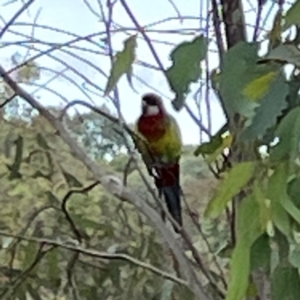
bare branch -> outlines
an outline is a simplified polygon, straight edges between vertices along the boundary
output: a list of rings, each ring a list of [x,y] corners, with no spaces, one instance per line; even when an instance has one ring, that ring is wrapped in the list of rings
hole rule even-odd
[[[74,154],[92,173],[96,180],[100,182],[108,191],[119,199],[134,204],[142,213],[146,215],[161,234],[172,250],[178,261],[183,273],[187,280],[190,288],[199,299],[208,300],[211,298],[205,292],[203,287],[197,278],[195,273],[181,249],[178,243],[173,236],[171,232],[164,224],[160,217],[155,210],[139,197],[132,191],[123,185],[121,179],[120,181],[116,180],[117,176],[108,174],[106,171],[92,161],[85,152],[71,137],[60,121],[53,116],[46,108],[37,101],[27,92],[16,83],[6,72],[4,68],[0,64],[0,74],[5,82],[11,87],[13,91],[25,100],[43,116],[55,129],[64,142],[68,145]]]
[[[151,40],[143,29],[143,28],[138,22],[129,7],[125,0],[120,0],[120,1],[131,20],[134,24],[139,32],[141,33],[145,40],[155,60],[161,71],[165,74],[165,70],[163,65],[159,57],[157,52],[154,47]],[[186,103],[184,107],[195,122],[208,136],[210,136],[210,132],[209,131],[195,115]]]
[[[79,243],[83,242],[82,241],[82,237],[81,234],[77,228],[74,222],[67,209],[67,203],[70,198],[73,194],[82,194],[87,193],[90,191],[99,184],[99,182],[95,182],[90,185],[84,188],[80,189],[73,189],[69,190],[65,196],[64,196],[61,204],[61,208],[66,218],[70,225],[73,232]]]
[[[30,236],[16,235],[1,231],[0,232],[0,236],[10,237],[19,239],[30,242],[34,242],[43,245],[50,245],[55,247],[59,247],[65,249],[80,253],[85,255],[103,259],[118,259],[127,261],[133,264],[148,270],[158,275],[168,279],[185,286],[189,286],[187,282],[170,274],[163,271],[151,265],[134,258],[126,254],[118,253],[114,253],[100,252],[92,249],[88,249],[59,241],[49,239],[32,237]],[[208,299],[207,297],[203,299]]]
[[[30,0],[22,6],[15,14],[11,19],[10,21],[6,23],[4,27],[2,29],[0,33],[0,39],[2,38],[5,33],[9,28],[22,13],[36,0]]]

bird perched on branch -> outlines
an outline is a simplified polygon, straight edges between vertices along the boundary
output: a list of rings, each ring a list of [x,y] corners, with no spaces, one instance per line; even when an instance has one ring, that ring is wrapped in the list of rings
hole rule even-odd
[[[150,175],[153,177],[160,196],[164,196],[168,210],[177,223],[182,227],[182,221],[181,202],[180,198],[181,194],[180,181],[180,160],[182,148],[182,141],[180,129],[174,117],[167,113],[161,98],[157,94],[149,93],[142,96],[142,112],[136,123],[136,129],[137,135],[141,137],[144,141],[137,142],[137,147],[140,152],[148,170]],[[175,231],[179,231],[174,227]]]

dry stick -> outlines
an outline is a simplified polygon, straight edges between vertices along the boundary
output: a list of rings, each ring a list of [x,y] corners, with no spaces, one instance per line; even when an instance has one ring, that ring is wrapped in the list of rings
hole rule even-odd
[[[50,57],[54,60],[58,62],[69,69],[69,70],[73,72],[84,80],[89,84],[99,91],[103,92],[103,89],[102,89],[96,84],[80,72],[70,65],[64,61],[64,60],[54,56],[50,54],[49,54],[52,50],[52,47],[50,52],[49,50],[48,54],[47,53],[48,57]],[[12,69],[8,72],[8,73],[15,69],[16,68]],[[45,55],[47,51],[44,52]]]
[[[38,42],[48,45],[53,47],[52,48],[47,50],[52,50],[47,53],[51,58],[52,58],[66,66],[78,75],[82,77],[79,73],[70,66],[63,61],[51,55],[48,54],[58,48],[63,52],[68,54],[86,63],[106,77],[106,74],[97,66],[89,61],[86,60],[69,51],[61,49],[63,47],[70,47],[72,44],[72,48],[77,49],[78,47],[73,46],[73,42],[80,40],[84,38],[75,34],[67,32],[54,28],[36,24],[36,27],[46,28],[51,30],[62,32],[69,35],[77,37],[74,39],[68,42],[60,44],[56,44],[44,42],[36,39],[35,38],[33,42]],[[156,70],[160,70],[160,69],[148,64],[141,61],[137,63],[146,67],[151,68]],[[14,33],[14,34],[26,37],[28,37],[27,35],[10,30],[10,32]],[[20,66],[20,65],[13,69],[8,72],[11,72],[17,69],[15,68],[19,68],[23,65],[27,63],[32,60],[30,60],[25,62]],[[87,38],[87,41],[93,44],[95,44],[96,43],[89,39],[90,35],[83,37]],[[8,45],[13,45],[17,43],[11,43]],[[19,46],[27,47],[29,47],[25,45],[21,45]],[[87,81],[90,85],[92,83],[88,81]],[[87,97],[93,102],[89,96]],[[21,23],[21,25],[27,25],[22,23]],[[78,86],[78,83],[74,85]],[[42,53],[46,54],[45,52]],[[137,76],[132,75],[135,77]]]
[[[255,26],[253,36],[253,42],[256,42],[259,34],[259,28],[262,14],[263,8],[264,5],[266,1],[262,0],[258,0],[257,3],[258,1],[258,11],[256,17]]]
[[[121,3],[131,20],[142,35],[144,38],[153,56],[161,71],[165,74],[166,74],[164,67],[150,39],[143,29],[143,27],[139,25],[139,24],[135,17],[131,11],[125,0],[120,0]],[[195,115],[188,106],[187,104],[183,105],[192,118],[201,129],[209,136],[210,136],[210,134],[206,127],[199,121]]]
[[[38,209],[34,209],[33,211],[28,214],[26,225],[19,231],[18,235],[23,236],[27,231],[30,227],[32,223],[40,214],[46,210],[51,209],[49,208],[56,209],[56,208],[51,205],[44,205]],[[9,247],[10,253],[11,253],[11,257],[9,261],[9,267],[12,271],[13,269],[14,261],[16,254],[17,247],[21,240],[22,239],[18,239],[12,243]]]
[[[65,107],[61,112],[59,119],[62,120],[68,109],[76,105],[82,105],[103,116],[109,120],[117,124],[119,124],[119,119],[116,117],[84,101],[80,100],[75,100],[73,101],[68,103]],[[159,199],[151,187],[151,186],[146,177],[142,171],[137,164],[136,164],[136,168],[143,182],[153,198],[163,211],[164,211],[168,210],[166,208]],[[141,142],[145,144],[144,145],[145,149],[147,149],[149,157],[153,159],[146,143],[142,140],[141,140],[140,136],[135,133],[126,123],[123,123],[123,128],[131,137],[137,149],[138,147],[137,142]],[[133,159],[135,163],[136,163],[135,157],[131,156],[131,159]],[[124,179],[122,184],[127,185],[125,184],[124,183]],[[150,171],[148,175],[151,175]]]
[[[205,99],[207,111],[207,115],[208,125],[207,123],[209,133],[211,134],[212,130],[212,126],[211,109],[210,101],[209,96],[210,87],[209,84],[210,77],[209,68],[209,60],[208,55],[206,55],[205,60],[206,67],[205,76]],[[209,22],[211,14],[211,12],[208,16],[205,31],[206,38],[209,39],[209,32],[210,26]],[[209,1],[211,0],[207,0],[207,5],[209,5]]]
[[[112,253],[102,252],[95,250],[73,245],[69,243],[65,243],[61,241],[49,239],[33,237],[31,236],[17,235],[8,233],[4,231],[0,231],[0,236],[10,237],[26,241],[31,242],[37,243],[45,245],[51,245],[55,247],[58,247],[76,252],[89,256],[104,259],[118,259],[127,261],[137,266],[141,267],[150,271],[158,275],[168,279],[184,286],[188,286],[187,282],[153,266],[137,259],[126,254],[120,253]]]
[[[107,40],[108,50],[108,54],[110,60],[111,66],[112,68],[114,63],[114,58],[112,45],[111,34],[111,27],[112,21],[113,7],[115,3],[109,0],[107,1],[108,11],[108,18],[105,17],[105,15],[103,7],[101,2],[99,2],[99,4],[103,21],[105,25]],[[118,116],[118,123],[123,130],[124,128],[123,124],[125,124],[120,105],[120,100],[118,88],[116,85],[113,91],[114,97],[113,102],[117,110]],[[130,148],[125,137],[124,138],[123,136],[125,145],[128,151],[130,152]]]
[[[82,61],[86,63],[97,71],[104,75],[106,78],[106,75],[99,67],[94,64],[75,54],[66,50],[59,49],[61,51]],[[83,77],[84,81],[87,78],[84,76],[71,66],[64,61],[56,57],[49,54],[49,52],[46,54],[53,59],[65,66],[65,69],[73,71],[76,75]],[[68,76],[63,74],[60,71],[59,75],[65,78],[73,84],[92,102],[93,102],[93,100],[85,90],[84,88],[83,88],[74,80]],[[14,71],[20,68],[20,64],[7,72],[9,74],[13,71]],[[59,73],[56,71],[45,67],[41,67],[41,71],[42,69],[50,71],[54,73]],[[27,62],[22,63],[22,66],[27,63],[32,60],[25,61]],[[19,45],[23,47],[29,48],[28,46],[24,45]],[[92,81],[87,81],[90,85],[94,84],[90,82]],[[102,91],[104,90],[100,89],[97,85],[98,90]],[[26,35],[20,33],[19,35],[26,36]],[[54,78],[53,79],[48,81],[48,83],[52,81]],[[66,97],[62,100],[65,102]],[[43,84],[43,88],[45,88],[45,84]],[[35,83],[31,83],[32,86]],[[58,97],[62,98],[62,95]],[[35,90],[34,94],[37,91]],[[39,50],[34,49],[37,51]]]
[[[36,24],[39,17],[42,9],[40,8],[39,8],[33,20],[33,25],[31,31],[30,38],[31,36],[30,40],[32,40],[34,38],[36,26],[34,25]],[[28,50],[27,50],[25,55],[23,56],[23,60],[26,60],[30,55],[30,51],[31,53],[32,48],[28,48]]]
[[[171,5],[177,14],[178,19],[182,22],[183,22],[183,17],[181,15],[180,11],[176,5],[173,0],[168,0],[168,1]]]
[[[72,230],[75,236],[80,244],[82,243],[82,238],[81,234],[77,228],[74,222],[67,209],[67,203],[70,198],[73,194],[86,194],[99,184],[100,183],[96,181],[88,186],[80,189],[73,189],[69,190],[63,198],[62,200],[61,207],[62,211],[65,215],[66,218],[69,223]]]
[[[40,246],[35,258],[28,268],[24,271],[14,280],[8,284],[8,287],[4,288],[0,296],[1,299],[6,300],[11,299],[11,297],[14,292],[26,279],[45,255],[46,254],[51,251],[57,247],[55,245],[50,248],[44,250],[43,248],[45,248],[45,243],[40,243]]]
[[[197,27],[184,28],[180,28],[176,29],[172,25],[172,29],[147,29],[150,27],[156,26],[165,22],[169,21],[180,20],[176,17],[172,17],[164,19],[147,25],[143,26],[144,32],[151,33],[184,34],[187,32],[187,34],[192,34],[196,31],[198,31]],[[17,26],[34,26],[53,31],[76,37],[79,36],[75,33],[64,30],[60,28],[53,27],[48,25],[38,24],[20,22],[16,22],[10,27]],[[112,21],[114,28],[110,30],[112,34],[119,33],[123,33],[127,31],[136,32],[138,28],[134,27],[129,27],[121,26],[118,22]],[[199,20],[199,17],[195,17],[183,16],[183,20]],[[97,46],[99,46],[98,42],[90,41]],[[105,34],[105,31],[98,34]],[[171,43],[172,45],[176,45],[175,43]],[[118,27],[119,28],[115,28],[115,26]]]
[[[222,36],[221,27],[221,19],[219,13],[218,5],[217,0],[212,0],[212,15],[214,30],[215,30],[217,46],[219,54],[220,63],[222,66],[223,62],[223,58],[225,51],[225,49]]]
[[[147,35],[145,33],[142,28],[139,24],[132,12],[125,1],[124,0],[120,0],[120,1],[128,15],[136,27],[141,33],[146,41],[150,50],[156,61],[161,71],[165,74],[165,71],[162,63],[156,51],[153,46],[151,41]],[[180,229],[182,228],[178,227],[176,223],[174,225]]]
[[[116,2],[112,2],[111,0],[108,0],[107,4],[108,6],[108,18],[105,17],[103,6],[101,2],[98,2],[99,6],[105,26],[107,34],[108,53],[110,58],[111,66],[113,66],[114,60],[112,44],[111,33],[112,16],[113,12],[113,7]],[[117,86],[113,89],[114,97],[114,103],[117,110],[118,116],[118,123],[122,129],[128,132],[128,127],[125,122],[121,111],[119,91]],[[131,159],[136,163],[136,167],[143,182],[147,188],[150,193],[153,197],[160,207],[161,203],[156,195],[152,189],[150,184],[139,167],[137,163],[136,158],[131,154]],[[129,153],[131,153],[130,145],[128,143],[123,133],[122,135],[123,139],[126,147]],[[135,138],[140,139],[136,134],[132,132],[131,135],[135,143]],[[149,151],[148,147],[146,147],[149,157],[154,161],[150,151]],[[147,168],[150,175],[150,169]]]
[[[147,43],[149,48],[153,55],[161,71],[165,74],[165,71],[161,61],[160,60],[156,51],[153,46],[151,41],[142,28],[137,21],[135,17],[129,8],[127,4],[124,0],[121,0],[122,5],[136,27],[138,31],[140,31]],[[209,132],[197,118],[193,112],[191,111],[187,105],[185,105],[185,107],[189,113],[192,118],[205,133],[207,133],[208,136],[210,136],[210,134]]]
[[[198,20],[202,18],[197,16],[181,16],[181,18],[177,17],[168,17],[151,23],[147,24],[144,26],[142,27],[145,29],[151,27],[152,27],[163,24],[164,23],[172,21],[177,21],[182,19],[185,20]],[[204,20],[206,20],[205,18]]]
[[[6,23],[4,27],[2,29],[0,33],[0,39],[2,38],[5,33],[9,28],[22,13],[36,0],[29,0],[26,4],[21,7],[11,19],[10,21]]]
[[[219,290],[213,279],[207,271],[205,267],[199,254],[195,248],[189,236],[185,230],[177,224],[177,223],[167,211],[166,214],[171,222],[178,230],[188,245],[192,253],[195,260],[203,273],[220,294],[223,295],[223,292]],[[144,38],[147,43],[150,50],[162,72],[165,74],[165,71],[162,63],[156,51],[153,46],[151,41],[147,35],[142,29],[135,17],[128,6],[125,0],[120,0],[120,1],[128,15],[136,27],[140,31]],[[203,129],[208,136],[211,136],[209,132],[203,125],[196,117],[193,112],[189,109],[187,105],[185,105],[188,111],[194,120],[197,120],[197,124]]]
[[[46,108],[37,101],[27,92],[22,88],[8,75],[7,75],[5,70],[0,64],[0,74],[5,82],[11,87],[13,91],[29,103],[33,108],[37,109],[42,116],[54,127],[62,139],[70,148],[74,154],[92,173],[97,181],[99,181],[108,191],[119,199],[133,204],[144,214],[150,219],[153,224],[160,232],[167,243],[174,253],[188,282],[189,287],[197,297],[198,299],[205,300],[212,300],[205,291],[204,288],[198,279],[188,260],[183,253],[181,248],[173,236],[170,230],[166,227],[158,214],[155,210],[128,188],[123,186],[121,181],[116,180],[117,176],[111,175],[92,161],[85,152],[75,141],[69,134],[59,120],[54,117]]]
[[[14,92],[10,97],[7,98],[4,102],[0,104],[0,109],[1,109],[10,102],[17,96]]]
[[[220,274],[221,281],[225,289],[227,289],[227,283],[225,278],[226,278],[221,266],[217,260],[217,258],[213,251],[211,246],[198,221],[194,215],[188,204],[188,203],[185,198],[184,198],[187,209],[190,216],[194,224],[198,230],[203,239],[206,244],[209,251],[212,255],[214,263],[218,270]],[[222,296],[224,296],[223,294]]]
[[[108,56],[106,54],[101,52],[88,49],[73,45],[74,43],[79,41],[84,40],[98,47],[99,47],[99,44],[93,41],[91,38],[100,35],[105,34],[105,32],[95,33],[97,34],[92,34],[82,37],[77,35],[73,33],[43,25],[36,24],[35,27],[43,28],[63,33],[77,38],[65,43],[57,43],[59,44],[45,42],[38,39],[31,40],[30,43],[38,43],[51,46],[52,50],[47,53],[44,52],[44,54],[49,54],[49,53],[58,49],[61,51],[69,54],[75,56],[75,54],[66,51],[61,48],[65,47],[70,47],[74,49],[90,52],[96,54]],[[162,70],[160,68],[143,61],[137,60],[135,64],[158,71]],[[24,43],[19,41],[20,42],[12,42],[6,43],[4,47],[17,44],[24,47]],[[25,37],[29,37],[28,35],[20,33],[21,32],[14,31],[10,29],[9,32],[13,33],[13,34]],[[117,29],[115,30],[110,30],[110,32],[121,32],[126,29]],[[17,68],[19,68],[30,61],[29,60],[18,66]],[[101,70],[99,72],[105,76],[107,75]],[[16,23],[23,26],[30,24]],[[194,116],[194,120],[196,123],[199,122]],[[153,30],[153,32],[161,32],[158,30]],[[78,59],[83,60],[83,58],[77,56]],[[135,32],[138,30],[130,29]],[[133,74],[134,78],[136,76]],[[38,50],[41,52],[43,51]],[[10,70],[13,71],[14,69]],[[37,49],[34,50],[37,51]],[[91,62],[88,63],[91,64]]]
[[[35,89],[32,93],[32,95],[36,94],[38,91],[42,89],[49,84],[58,78],[61,77],[68,81],[76,87],[88,100],[92,102],[93,100],[91,96],[85,91],[86,90],[79,85],[76,81],[69,76],[65,74],[68,70],[68,68],[65,68],[59,71],[57,71],[53,69],[45,67],[39,67],[41,70],[42,71],[50,72],[55,74],[45,82],[40,84],[38,88]],[[66,102],[69,103],[69,102],[70,101]]]
[[[90,38],[92,36],[97,35],[99,34],[92,34],[82,37],[78,37],[67,42],[57,45],[51,45],[51,47],[46,50],[42,51],[38,50],[35,51],[40,51],[39,53],[31,57],[31,58],[8,71],[8,73],[11,73],[25,66],[30,62],[47,55],[51,57],[50,54],[51,53],[57,50],[61,50],[62,47],[66,47],[71,45],[74,43]],[[14,30],[10,30],[8,31],[16,35],[28,37],[28,35],[13,31]],[[105,73],[98,67],[97,66],[97,70],[101,73],[105,75]],[[79,58],[87,63],[87,60],[81,57]],[[73,53],[70,55],[72,55],[78,58],[78,55],[77,55]],[[90,84],[96,88],[97,88],[97,84]],[[89,79],[85,80],[90,83]],[[70,51],[66,53],[70,54]],[[93,64],[90,61],[89,64]]]

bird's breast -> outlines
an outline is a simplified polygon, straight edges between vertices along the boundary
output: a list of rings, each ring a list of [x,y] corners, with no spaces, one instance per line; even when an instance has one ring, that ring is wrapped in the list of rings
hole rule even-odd
[[[138,124],[138,131],[146,138],[148,142],[155,142],[159,140],[165,135],[166,131],[166,130],[163,118],[159,116],[144,116],[139,119]]]

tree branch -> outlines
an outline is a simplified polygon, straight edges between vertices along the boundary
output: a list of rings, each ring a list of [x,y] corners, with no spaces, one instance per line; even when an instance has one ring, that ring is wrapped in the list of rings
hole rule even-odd
[[[25,241],[37,243],[41,245],[50,245],[56,247],[58,247],[93,257],[104,259],[118,259],[127,261],[137,266],[141,267],[150,271],[158,275],[185,286],[188,286],[188,283],[182,279],[174,276],[152,265],[148,264],[126,254],[120,253],[110,253],[97,251],[92,249],[88,249],[78,246],[73,245],[69,243],[65,243],[63,242],[50,239],[41,238],[19,235],[11,234],[6,232],[0,231],[0,236],[10,237]]]
[[[127,201],[135,205],[137,209],[138,209],[149,218],[152,223],[160,232],[177,259],[184,274],[188,282],[190,288],[199,299],[204,300],[211,300],[204,290],[189,262],[178,243],[175,239],[171,231],[165,225],[156,211],[145,201],[128,188],[124,186],[121,180],[115,175],[110,175],[103,169],[92,161],[85,152],[69,134],[60,121],[53,116],[46,108],[37,101],[25,90],[18,85],[6,72],[4,68],[0,65],[0,74],[4,81],[11,87],[14,92],[25,100],[43,116],[55,129],[64,142],[68,145],[74,154],[74,156],[82,162],[92,173],[96,180],[102,184],[106,190],[121,200]]]

